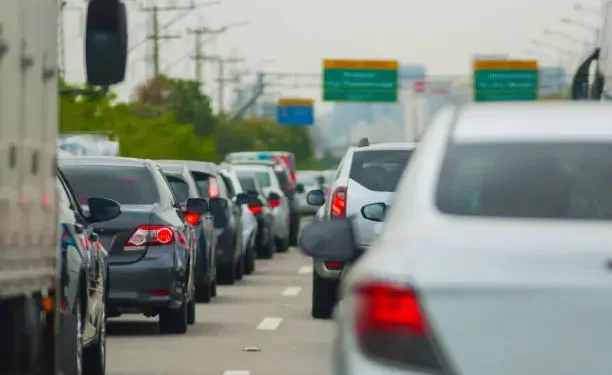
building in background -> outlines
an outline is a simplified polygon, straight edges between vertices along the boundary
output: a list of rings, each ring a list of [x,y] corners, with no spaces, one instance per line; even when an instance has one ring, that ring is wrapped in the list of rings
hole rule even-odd
[[[566,78],[566,71],[564,67],[558,66],[552,67],[540,67],[539,72],[539,98],[545,98],[554,95],[563,95],[567,89]]]

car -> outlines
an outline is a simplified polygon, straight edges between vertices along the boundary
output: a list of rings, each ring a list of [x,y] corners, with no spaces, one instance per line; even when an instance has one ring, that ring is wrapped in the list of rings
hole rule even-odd
[[[208,303],[217,294],[216,275],[216,267],[214,250],[216,247],[216,235],[212,213],[208,212],[203,215],[193,214],[185,215],[185,219],[194,229],[193,237],[195,240],[196,254],[195,279],[195,296],[196,302]],[[202,198],[199,194],[196,184],[185,163],[168,161],[158,161],[157,163],[161,166],[162,170],[182,208],[185,210],[186,201],[190,198]],[[208,203],[212,206],[211,202]]]
[[[58,215],[60,230],[60,303],[57,309],[61,317],[59,358],[61,370],[65,373],[85,373],[95,375],[104,375],[106,366],[106,327],[107,321],[106,308],[108,295],[109,277],[108,255],[93,229],[91,224],[112,220],[121,214],[120,204],[112,200],[98,197],[89,197],[85,210],[81,207],[61,171],[57,171]]]
[[[349,148],[340,162],[335,180],[331,184],[331,198],[324,201],[325,193],[320,190],[311,190],[307,196],[308,203],[318,206],[323,205],[316,215],[317,220],[332,220],[351,216],[359,213],[362,207],[368,204],[381,202],[386,204],[390,202],[398,182],[416,146],[412,143],[383,143],[367,146]],[[337,297],[338,284],[343,267],[342,263],[330,260],[315,260],[313,264],[313,274],[312,303],[311,316],[317,319],[330,319]],[[359,246],[367,248],[376,237],[381,226],[357,214],[355,220],[358,236]]]
[[[228,188],[225,183],[218,165],[209,162],[185,161],[186,165],[197,184],[200,195],[224,203],[221,205],[217,204],[211,205],[211,210],[214,220],[215,231],[217,235],[217,245],[215,250],[217,273],[217,282],[230,285],[242,279],[244,274],[245,260],[243,253],[243,231],[239,205],[233,201]]]
[[[553,102],[546,104],[474,104],[441,110],[429,127],[398,186],[393,204],[386,217],[383,233],[345,277],[335,315],[337,335],[334,339],[334,374],[502,374],[608,374],[612,370],[606,346],[612,334],[612,326],[608,324],[612,311],[611,294],[610,227],[612,216],[611,182],[612,130],[609,125],[612,109],[596,104]],[[301,243],[311,255],[329,257],[348,262],[356,245],[348,219],[305,227],[303,236],[317,232],[319,243]]]
[[[269,164],[269,162],[257,163],[241,162],[241,164],[233,164],[235,169],[239,175],[243,171],[254,173],[272,210],[274,217],[274,228],[273,233],[277,252],[286,252],[289,247],[292,223],[291,217],[292,205],[291,199],[285,195],[283,188],[275,170],[275,166],[279,168],[284,168],[276,164]],[[281,169],[284,174],[285,169]]]
[[[277,178],[281,189],[284,194],[288,199],[290,211],[290,230],[288,246],[296,246],[299,231],[301,223],[301,214],[299,201],[296,196],[296,192],[297,184],[295,178],[295,165],[290,163],[289,159],[284,159],[281,157],[283,153],[263,153],[264,157],[270,155],[278,155],[266,160],[236,160],[231,163],[241,165],[263,165],[272,167]],[[284,244],[276,245],[282,251]],[[261,185],[266,188],[265,184]],[[294,167],[288,167],[292,165]]]
[[[258,160],[263,161],[273,161],[280,162],[288,168],[289,172],[289,176],[293,183],[296,184],[296,165],[295,156],[292,152],[282,151],[246,151],[244,152],[235,152],[227,154],[225,160],[226,162],[233,163],[245,161],[254,161]]]
[[[249,199],[248,208],[251,213],[256,219],[257,227],[255,242],[255,248],[257,256],[264,259],[272,259],[276,251],[276,243],[274,239],[274,215],[273,210],[266,198],[262,189],[259,184],[254,172],[247,169],[243,170],[239,170],[234,169],[242,189],[249,194]]]
[[[296,176],[297,181],[296,190],[296,197],[299,203],[300,211],[301,215],[314,215],[318,211],[318,207],[308,204],[306,197],[308,192],[312,190],[325,188],[325,182],[323,174],[319,171],[314,171],[310,170],[308,171],[297,171]]]
[[[195,323],[195,249],[190,226],[184,215],[195,213],[202,215],[208,211],[208,202],[200,198],[189,198],[183,211],[159,165],[151,160],[117,157],[84,157],[59,159],[60,168],[79,200],[83,202],[93,197],[102,197],[114,200],[121,204],[121,214],[113,220],[92,224],[103,246],[108,249],[111,276],[107,307],[108,317],[115,317],[125,314],[142,314],[149,317],[159,316],[159,331],[165,334],[182,334],[186,332],[188,325]]]
[[[255,260],[257,256],[256,242],[258,226],[256,217],[251,211],[248,206],[251,201],[249,194],[243,190],[235,170],[228,164],[220,164],[221,177],[228,189],[228,192],[235,204],[236,209],[240,210],[238,213],[241,219],[243,232],[242,236],[243,240],[244,273],[249,275],[254,273],[256,267]]]

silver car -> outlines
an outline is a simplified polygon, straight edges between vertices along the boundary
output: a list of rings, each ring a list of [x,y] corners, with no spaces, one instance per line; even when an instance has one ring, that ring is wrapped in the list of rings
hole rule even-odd
[[[300,206],[300,213],[308,215],[314,215],[320,209],[316,206],[308,204],[306,197],[311,190],[322,189],[326,187],[326,181],[322,171],[306,170],[308,171],[297,171],[296,175],[297,185],[296,191],[299,193],[295,194]]]
[[[389,204],[401,176],[416,146],[412,143],[382,143],[369,146],[349,148],[339,165],[335,179],[330,185],[331,193],[330,198],[323,202],[325,192],[312,190],[307,197],[311,204],[323,204],[315,216],[315,220],[328,220],[338,218],[343,218],[355,215],[355,224],[357,228],[357,245],[362,248],[367,248],[376,237],[380,227],[381,223],[368,220],[361,215],[361,208],[369,204],[378,203]],[[315,260],[313,276],[312,317],[320,319],[330,319],[337,298],[338,283],[344,264],[332,261]]]
[[[612,331],[612,239],[610,228],[612,220],[612,107],[603,105],[560,102],[553,104],[475,104],[456,110],[443,110],[427,131],[400,182],[382,234],[367,253],[351,268],[342,286],[342,298],[336,310],[337,334],[334,344],[334,375],[393,374],[402,375],[435,374],[505,375],[526,374],[584,374],[607,375],[612,373],[609,348]],[[333,245],[318,252],[339,259],[351,259],[351,246],[341,247],[335,239],[346,239],[338,220],[330,237]],[[311,227],[319,236],[325,236],[324,229]]]

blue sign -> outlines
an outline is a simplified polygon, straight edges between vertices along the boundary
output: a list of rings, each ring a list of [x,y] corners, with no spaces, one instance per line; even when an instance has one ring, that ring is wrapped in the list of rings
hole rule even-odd
[[[278,106],[276,115],[278,124],[282,125],[297,126],[314,125],[314,109],[312,105],[306,106],[300,105],[302,106]]]

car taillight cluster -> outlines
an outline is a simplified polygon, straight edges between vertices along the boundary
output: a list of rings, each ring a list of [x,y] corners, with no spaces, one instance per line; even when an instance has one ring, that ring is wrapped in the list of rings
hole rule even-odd
[[[263,207],[259,205],[249,205],[249,209],[252,214],[259,214],[263,212]]]
[[[272,199],[268,201],[270,207],[275,208],[280,206],[281,202],[281,200],[279,199]]]
[[[129,238],[124,246],[124,250],[143,250],[147,247],[154,246],[160,246],[172,244],[176,240],[177,240],[187,247],[187,242],[181,233],[177,232],[173,227],[160,225],[141,225],[133,231]]]
[[[433,344],[433,335],[424,315],[417,295],[412,288],[379,282],[369,282],[355,287],[357,313],[355,321],[355,331],[358,344],[365,355],[373,359],[380,360],[400,366],[409,366],[425,370],[439,372],[443,371],[444,367]]]
[[[346,187],[337,187],[334,191],[332,195],[331,202],[331,218],[346,218],[346,199],[347,191]]]
[[[196,213],[193,213],[189,212],[184,214],[185,218],[185,219],[189,224],[193,226],[197,225],[200,219],[200,215]]]

